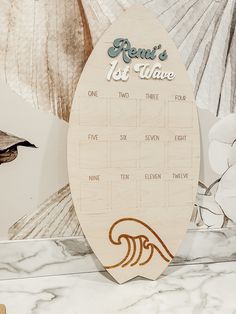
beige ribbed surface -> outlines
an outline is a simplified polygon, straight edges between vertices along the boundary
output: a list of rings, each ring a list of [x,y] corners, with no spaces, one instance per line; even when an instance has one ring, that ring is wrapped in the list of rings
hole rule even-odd
[[[6,0],[2,0],[0,6],[0,24],[1,28],[0,45],[0,74],[7,82],[9,86],[36,108],[50,112],[67,121],[68,121],[72,99],[79,77],[87,57],[85,53],[84,36],[84,26],[77,0],[16,0],[12,1]]]
[[[53,238],[63,236],[69,236],[80,235],[82,232],[76,215],[74,209],[71,198],[70,190],[68,185],[60,190],[54,194],[41,205],[36,212],[30,214],[23,217],[17,222],[9,229],[9,238],[16,240],[28,238]]]

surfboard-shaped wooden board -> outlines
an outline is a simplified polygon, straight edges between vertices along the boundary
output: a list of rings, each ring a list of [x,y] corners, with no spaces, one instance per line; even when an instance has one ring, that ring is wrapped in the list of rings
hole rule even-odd
[[[163,272],[173,258],[186,232],[192,212],[196,194],[200,160],[198,118],[192,88],[184,66],[179,56],[177,49],[169,35],[160,23],[148,10],[141,6],[133,6],[122,15],[105,33],[93,51],[83,71],[74,99],[70,121],[68,141],[68,156],[69,176],[73,200],[83,231],[93,250],[106,269],[120,284],[138,276],[155,279]]]

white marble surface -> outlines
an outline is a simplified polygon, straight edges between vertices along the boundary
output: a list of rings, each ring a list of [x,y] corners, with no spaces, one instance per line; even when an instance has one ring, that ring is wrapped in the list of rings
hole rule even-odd
[[[116,284],[105,272],[99,273],[86,273],[82,274],[53,277],[45,277],[30,279],[24,279],[0,281],[0,303],[4,303],[7,308],[7,314],[109,314],[116,313],[145,314],[143,313],[154,314],[160,313],[167,314],[195,314],[199,313],[204,314],[236,314],[235,290],[236,278],[236,262],[224,262],[226,263],[203,264],[169,267],[165,274],[158,281],[149,281],[142,279],[137,279],[122,285]]]
[[[102,266],[93,253],[88,244],[82,236],[76,238],[41,240],[13,241],[0,243],[0,280],[24,278],[67,274],[92,272],[104,270]],[[206,263],[230,261],[236,261],[236,228],[224,228],[226,229],[202,230],[189,230],[171,265],[190,264]]]

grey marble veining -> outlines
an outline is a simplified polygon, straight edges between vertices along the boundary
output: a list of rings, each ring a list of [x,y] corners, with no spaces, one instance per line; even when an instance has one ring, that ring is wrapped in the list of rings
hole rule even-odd
[[[142,313],[155,314],[159,313],[166,314],[236,314],[235,297],[236,269],[236,262],[228,262],[208,265],[204,264],[169,267],[163,276],[156,281],[151,281],[140,279],[134,280],[122,285],[116,284],[106,272],[87,274],[79,274],[71,276],[46,277],[42,278],[0,281],[0,302],[5,304],[7,309],[7,314],[90,314],[94,313],[99,314],[125,313],[132,314],[144,314]]]
[[[99,263],[92,253],[90,248],[84,238],[79,237],[74,239],[54,240],[37,240],[17,241],[0,243],[0,280],[3,279],[22,278],[29,277],[77,273],[95,271],[102,269]]]
[[[0,243],[0,280],[7,279],[35,277],[43,276],[93,272],[97,272],[104,269],[93,253],[86,240],[82,237],[73,238],[48,240],[37,240],[17,241]],[[215,230],[189,230],[176,256],[171,265],[210,263],[226,261],[236,261],[236,228],[226,228]]]

